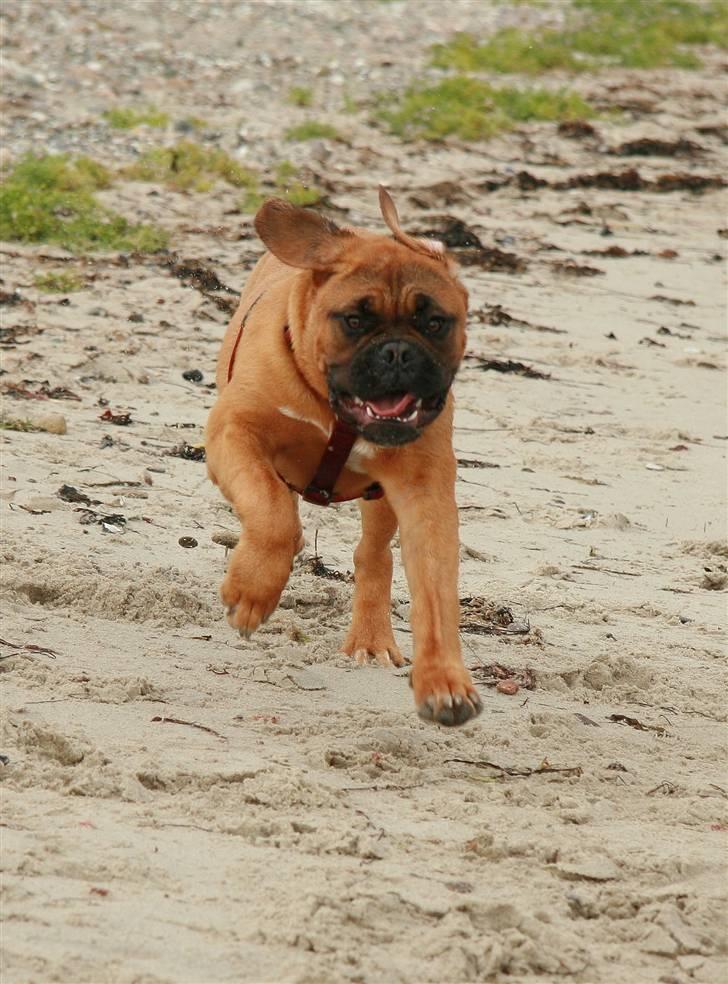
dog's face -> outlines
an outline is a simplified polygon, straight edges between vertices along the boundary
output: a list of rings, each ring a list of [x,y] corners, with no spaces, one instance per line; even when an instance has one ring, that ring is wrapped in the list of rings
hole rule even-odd
[[[256,226],[265,244],[281,261],[313,271],[304,322],[302,357],[314,371],[336,414],[356,428],[365,439],[382,446],[402,445],[416,439],[442,410],[464,351],[467,295],[441,245],[414,239],[402,232],[387,192],[380,194],[384,215],[397,240],[339,229],[314,213],[273,200],[265,204],[256,217]]]

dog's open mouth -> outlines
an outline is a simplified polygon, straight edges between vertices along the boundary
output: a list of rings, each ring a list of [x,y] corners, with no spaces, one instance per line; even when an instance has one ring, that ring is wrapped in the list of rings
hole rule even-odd
[[[345,394],[338,394],[331,400],[337,415],[355,425],[362,434],[375,443],[386,444],[405,443],[417,437],[420,431],[438,415],[445,403],[446,393],[428,397],[419,397],[409,391],[368,398]]]

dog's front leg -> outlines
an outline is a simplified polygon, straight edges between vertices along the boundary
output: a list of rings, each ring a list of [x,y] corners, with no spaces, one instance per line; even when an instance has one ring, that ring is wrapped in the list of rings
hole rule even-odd
[[[459,559],[458,517],[454,491],[456,467],[453,455],[449,460],[439,460],[426,475],[410,476],[406,484],[397,483],[384,485],[398,519],[403,560],[412,598],[411,622],[414,636],[414,662],[411,679],[417,709],[420,717],[445,725],[460,725],[481,712],[482,705],[469,673],[462,661],[459,631],[458,569]]]
[[[354,657],[360,665],[374,659],[382,666],[403,666],[405,661],[394,639],[391,621],[392,552],[390,544],[397,527],[397,519],[386,498],[370,500],[359,500],[362,525],[362,536],[354,554],[355,572],[352,624],[342,648],[343,652]]]
[[[242,525],[241,537],[231,556],[221,590],[229,624],[246,638],[273,613],[289,577],[295,552],[301,547],[301,529],[295,496],[275,472],[260,441],[241,423],[227,419],[213,410],[208,427],[206,449],[209,474],[236,511]]]

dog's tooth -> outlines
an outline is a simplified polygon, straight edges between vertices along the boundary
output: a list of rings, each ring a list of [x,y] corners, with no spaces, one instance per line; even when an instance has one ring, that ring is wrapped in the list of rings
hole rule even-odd
[[[421,409],[422,405],[422,398],[418,398],[415,405],[416,409]]]
[[[374,418],[377,416],[369,404],[367,404],[366,407],[366,411],[369,417]]]

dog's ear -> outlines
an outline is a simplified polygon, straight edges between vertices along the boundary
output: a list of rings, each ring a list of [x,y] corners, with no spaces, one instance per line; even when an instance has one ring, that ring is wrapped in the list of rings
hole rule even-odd
[[[274,198],[266,201],[257,212],[254,222],[258,235],[273,255],[286,264],[299,268],[323,271],[333,267],[353,235],[351,231],[339,228],[334,223],[313,211],[293,205],[281,199]]]
[[[385,222],[391,231],[396,241],[412,249],[433,259],[447,262],[447,256],[444,244],[437,240],[413,237],[404,232],[401,228],[398,213],[393,200],[384,187],[379,185],[379,200],[381,212]]]

